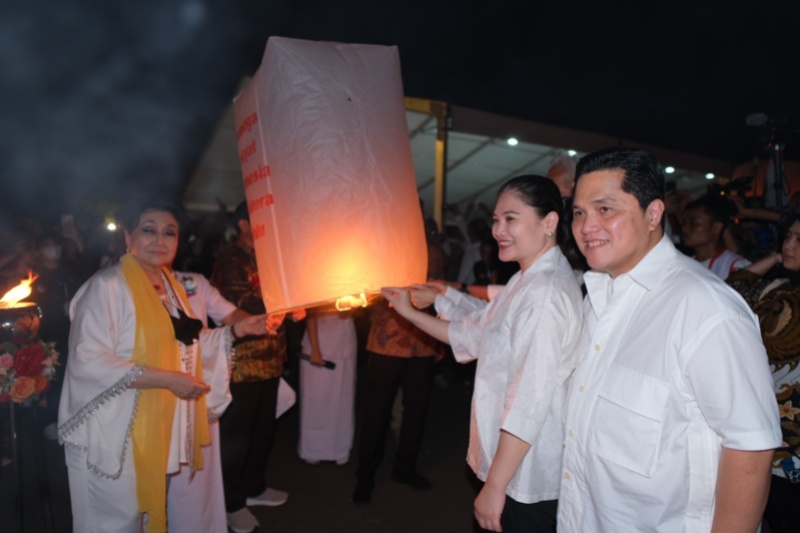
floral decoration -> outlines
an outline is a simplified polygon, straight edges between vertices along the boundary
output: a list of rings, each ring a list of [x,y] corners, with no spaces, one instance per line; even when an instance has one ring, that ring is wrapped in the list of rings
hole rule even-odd
[[[58,353],[54,347],[54,343],[36,340],[18,345],[10,342],[0,343],[0,404],[11,401],[26,406],[42,399],[42,394],[48,390],[56,374],[55,366],[58,365]]]

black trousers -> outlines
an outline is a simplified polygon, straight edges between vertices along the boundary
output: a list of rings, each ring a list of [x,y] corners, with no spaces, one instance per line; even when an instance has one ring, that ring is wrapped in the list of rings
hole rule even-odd
[[[394,357],[368,352],[368,359],[364,392],[361,426],[358,443],[358,458],[357,477],[360,482],[372,485],[375,472],[382,462],[394,399],[400,387],[403,391],[403,409],[401,429],[393,471],[402,474],[414,472],[421,445],[425,421],[430,400],[431,388],[434,371],[434,357],[420,357],[412,358]]]
[[[555,533],[557,518],[557,500],[544,501],[530,504],[519,503],[506,495],[506,503],[501,518],[501,525],[504,533]]]
[[[765,517],[773,533],[787,533],[796,532],[800,526],[800,521],[798,518],[797,507],[800,502],[800,484],[793,484],[787,479],[772,475],[771,480],[770,492],[766,506]]]
[[[246,506],[246,498],[261,494],[266,488],[265,473],[268,459],[275,435],[277,394],[280,378],[276,377],[263,381],[229,384],[233,400],[220,419],[220,447],[225,503],[227,512],[234,512]]]

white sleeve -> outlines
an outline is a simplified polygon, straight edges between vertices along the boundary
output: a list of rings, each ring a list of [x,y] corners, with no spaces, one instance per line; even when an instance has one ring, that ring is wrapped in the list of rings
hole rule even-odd
[[[467,314],[484,308],[489,304],[486,301],[479,299],[456,290],[451,287],[447,287],[445,294],[437,296],[435,300],[435,308],[438,314],[442,319],[450,321],[459,320]]]
[[[229,327],[202,329],[200,336],[200,343],[204,382],[211,388],[206,397],[206,405],[209,419],[213,420],[219,418],[231,402],[232,398],[229,387],[230,375],[230,367],[232,352],[232,338]]]
[[[442,299],[442,303],[451,302],[452,306],[450,312],[453,317],[448,327],[448,334],[452,350],[456,360],[463,363],[469,362],[478,358],[483,334],[487,319],[486,314],[489,304],[484,301],[465,294],[449,287]],[[437,296],[436,309],[440,309],[439,302],[440,296]]]
[[[767,356],[759,332],[752,319],[737,313],[720,313],[709,319],[695,339],[686,345],[682,357],[685,361],[685,376],[693,392],[699,407],[709,425],[720,437],[722,446],[736,450],[751,451],[772,449],[780,446],[782,439],[772,377],[769,369]]]
[[[132,309],[133,304],[124,282],[118,283],[116,279],[108,276],[95,276],[85,283],[70,303],[71,325],[69,339],[69,353],[65,379],[69,379],[71,386],[82,392],[78,396],[82,399],[98,397],[123,379],[134,366],[130,359],[133,347],[133,332],[136,326],[135,315]],[[124,332],[128,332],[129,347],[121,338]],[[75,412],[83,406],[73,405]]]
[[[193,277],[199,288],[205,296],[206,310],[208,317],[214,320],[217,324],[221,324],[223,319],[237,309],[235,305],[224,298],[218,290],[203,276],[199,274],[193,274]]]
[[[87,450],[87,464],[106,475],[117,476],[121,470],[130,421],[134,413],[137,391],[128,387],[141,374],[142,368],[130,362],[136,325],[132,299],[126,283],[108,270],[89,279],[71,302],[70,313],[72,320],[69,342],[69,354],[59,408],[59,440],[64,443],[80,446]]]

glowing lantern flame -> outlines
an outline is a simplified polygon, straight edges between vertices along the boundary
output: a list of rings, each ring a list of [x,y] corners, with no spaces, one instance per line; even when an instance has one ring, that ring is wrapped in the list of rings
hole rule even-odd
[[[16,286],[9,290],[0,300],[0,309],[14,308],[17,307],[19,302],[29,296],[32,292],[31,285],[38,277],[33,275],[29,270],[27,280],[22,280],[19,285]]]
[[[367,296],[363,292],[357,295],[350,295],[338,298],[335,303],[336,310],[341,312],[350,310],[356,307],[367,307],[368,303]]]

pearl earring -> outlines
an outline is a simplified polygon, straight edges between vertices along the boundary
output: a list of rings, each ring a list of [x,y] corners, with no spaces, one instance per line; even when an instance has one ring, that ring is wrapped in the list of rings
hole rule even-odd
[[[546,234],[548,238],[552,238],[553,236],[553,232],[551,231],[549,232],[546,233]]]

